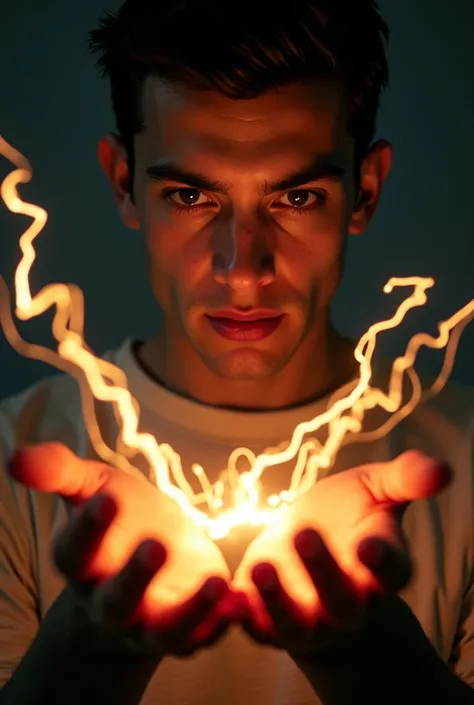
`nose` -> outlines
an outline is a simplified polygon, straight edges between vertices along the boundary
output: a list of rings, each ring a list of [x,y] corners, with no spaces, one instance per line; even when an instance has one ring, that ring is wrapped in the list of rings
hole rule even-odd
[[[250,306],[255,300],[259,290],[272,282],[275,277],[275,259],[270,237],[264,230],[265,226],[258,224],[252,225],[236,220],[224,225],[215,233],[212,262],[214,279],[219,283],[226,285],[233,290],[237,297],[247,300]]]

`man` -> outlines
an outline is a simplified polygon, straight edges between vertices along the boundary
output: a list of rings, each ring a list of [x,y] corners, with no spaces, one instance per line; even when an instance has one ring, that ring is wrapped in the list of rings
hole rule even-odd
[[[334,463],[309,492],[290,505],[285,519],[255,538],[233,579],[219,549],[168,497],[142,478],[98,461],[87,433],[75,380],[58,375],[3,403],[0,410],[3,465],[0,475],[1,552],[0,705],[56,703],[233,704],[472,703],[474,682],[472,392],[452,387],[421,406],[382,439],[343,446]],[[92,44],[110,81],[119,134],[102,138],[98,153],[124,224],[145,234],[150,285],[163,312],[163,325],[150,341],[128,341],[106,358],[125,371],[131,392],[140,405],[140,429],[173,446],[191,483],[191,463],[200,462],[215,483],[234,448],[248,445],[255,454],[287,444],[296,425],[325,411],[333,394],[358,378],[353,344],[331,325],[330,305],[342,274],[347,237],[364,231],[372,218],[391,164],[392,148],[385,140],[372,144],[380,93],[388,78],[384,45],[389,32],[372,0],[299,0],[288,7],[264,0],[231,2],[127,0],[116,15],[108,15],[92,34]],[[96,406],[100,432],[110,449],[118,444],[111,405]],[[286,466],[268,471],[269,484],[283,482]],[[152,479],[146,462],[126,456],[145,478]],[[363,422],[381,426],[380,408]],[[376,375],[388,382],[382,365]]]

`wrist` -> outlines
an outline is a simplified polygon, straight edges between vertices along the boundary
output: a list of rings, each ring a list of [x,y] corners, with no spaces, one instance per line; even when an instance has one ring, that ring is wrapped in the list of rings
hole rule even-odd
[[[450,695],[452,691],[452,678],[447,668],[431,645],[420,624],[408,605],[398,596],[378,598],[368,612],[363,626],[327,649],[321,649],[317,652],[293,657],[297,665],[307,678],[318,696],[327,705],[377,705],[381,702],[398,705],[402,702],[408,705],[424,702],[441,703],[453,701]]]
[[[70,644],[81,644],[81,658],[87,652],[90,658],[106,658],[121,662],[141,660],[153,662],[158,666],[164,654],[154,653],[148,653],[139,649],[132,639],[124,635],[114,633],[92,619],[86,607],[71,587],[67,586],[58,599],[56,607],[62,611],[61,616],[66,629],[71,637]]]
[[[331,634],[331,628],[326,631],[331,635],[327,638],[317,638],[312,649],[303,653],[290,653],[293,659],[299,663],[307,661],[317,663],[334,660],[339,661],[344,658],[357,658],[375,646],[378,640],[381,628],[385,632],[390,629],[389,623],[396,622],[396,614],[404,606],[399,604],[400,598],[388,598],[384,596],[374,599],[352,627],[341,631],[335,627]]]

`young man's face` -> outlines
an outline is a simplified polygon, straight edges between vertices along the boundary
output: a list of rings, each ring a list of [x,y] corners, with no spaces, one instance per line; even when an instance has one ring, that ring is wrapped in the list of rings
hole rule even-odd
[[[317,357],[318,345],[329,329],[329,305],[341,279],[347,232],[360,232],[366,227],[385,177],[388,144],[370,157],[360,186],[367,191],[360,207],[355,205],[360,194],[355,192],[354,142],[346,131],[347,113],[340,88],[327,80],[285,87],[251,100],[231,100],[215,92],[198,92],[151,77],[146,81],[143,98],[145,130],[135,137],[136,170],[133,187],[136,207],[120,184],[126,184],[126,164],[117,151],[113,177],[123,219],[130,227],[141,227],[145,234],[151,288],[165,315],[165,333],[180,355],[199,358],[215,376],[236,380],[254,380],[276,376],[305,347]]]

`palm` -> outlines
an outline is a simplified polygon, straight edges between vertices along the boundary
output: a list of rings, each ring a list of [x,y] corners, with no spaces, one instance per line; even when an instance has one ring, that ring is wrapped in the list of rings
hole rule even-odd
[[[290,505],[279,522],[263,531],[248,548],[234,579],[234,588],[246,593],[255,609],[261,602],[251,576],[252,568],[259,563],[272,563],[277,570],[283,588],[307,613],[318,613],[318,598],[311,580],[294,547],[295,536],[304,529],[313,528],[320,534],[338,564],[348,577],[358,593],[365,596],[379,587],[373,574],[357,557],[357,548],[364,539],[376,537],[401,548],[405,542],[396,511],[409,500],[424,497],[439,491],[447,482],[446,476],[430,472],[430,460],[413,453],[407,453],[391,463],[380,463],[357,468],[324,479]]]
[[[164,605],[177,605],[193,595],[209,576],[218,576],[229,579],[227,564],[216,546],[172,498],[139,479],[107,466],[103,483],[97,490],[112,497],[117,502],[118,514],[91,565],[91,569],[102,577],[116,573],[126,562],[135,548],[145,539],[151,538],[162,543],[167,548],[167,561],[151,583],[146,595],[145,606],[151,609],[153,604],[159,604],[162,611]]]
[[[179,605],[192,596],[210,576],[218,576],[228,580],[230,576],[226,562],[218,548],[171,497],[163,493],[139,476],[135,476],[101,463],[79,459],[60,445],[39,446],[27,451],[32,459],[21,462],[21,475],[16,478],[28,485],[47,492],[57,492],[79,504],[98,493],[106,494],[113,498],[117,506],[117,514],[95,555],[90,560],[87,578],[103,580],[117,573],[126,563],[132,553],[144,539],[150,538],[162,543],[167,549],[167,561],[155,576],[147,589],[142,607],[147,616],[153,617],[167,608]]]

